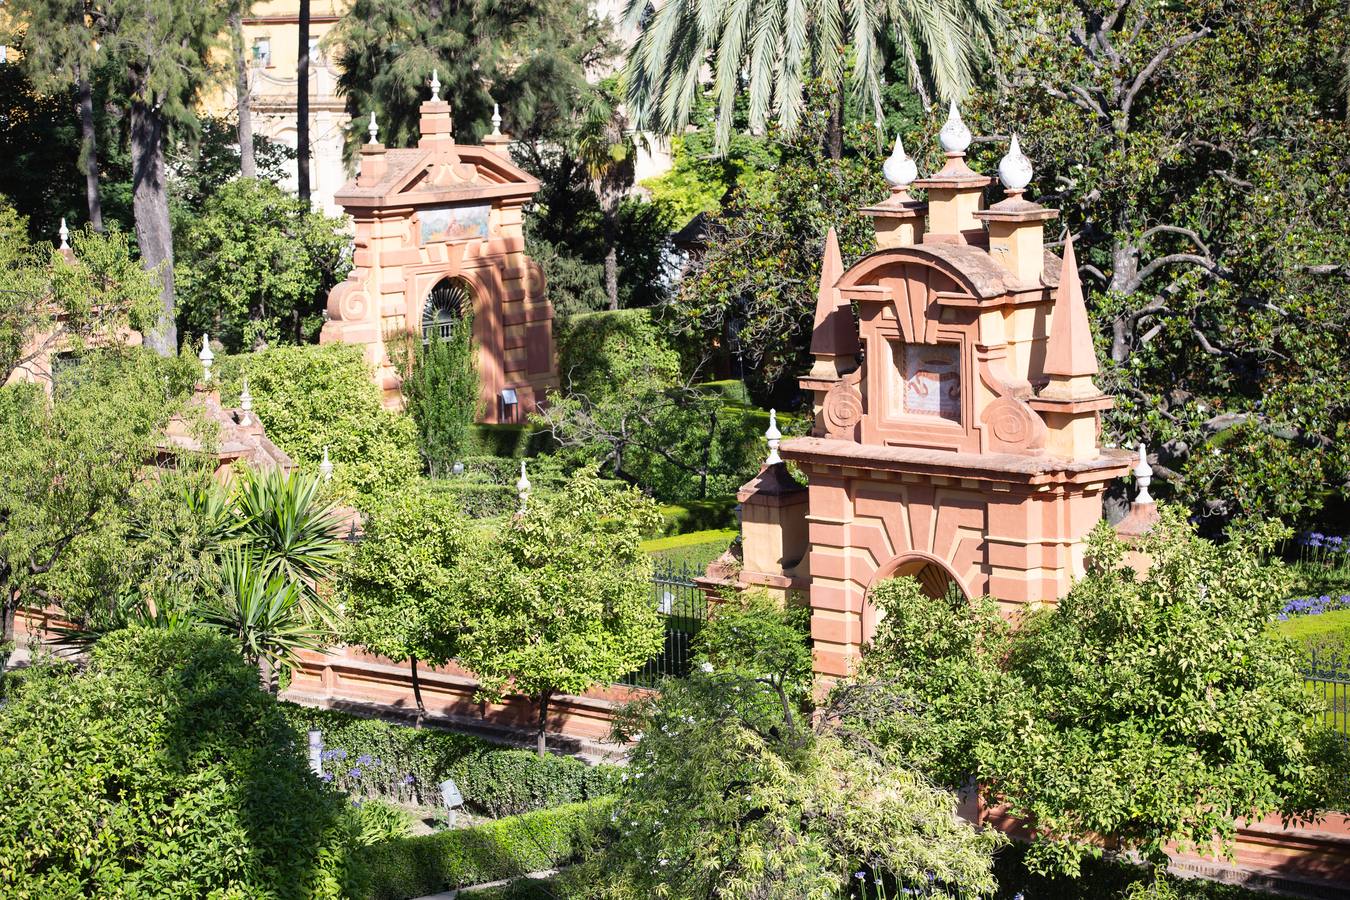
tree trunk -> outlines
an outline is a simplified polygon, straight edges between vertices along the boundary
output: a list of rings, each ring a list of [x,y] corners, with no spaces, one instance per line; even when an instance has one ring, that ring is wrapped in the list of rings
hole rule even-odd
[[[85,174],[87,206],[90,224],[95,231],[100,232],[104,231],[99,183],[99,171],[97,151],[97,137],[94,114],[92,87],[89,77],[81,70],[80,77],[77,82],[77,92],[81,133],[80,165]]]
[[[552,691],[545,691],[540,694],[538,701],[539,712],[537,736],[537,754],[543,757],[546,753],[546,733],[548,705],[552,695]]]
[[[272,684],[273,680],[272,676],[271,665],[265,656],[260,656],[257,661],[260,685],[263,690],[268,693],[272,693]]]
[[[230,18],[235,54],[237,109],[237,136],[240,152],[240,175],[246,178],[256,178],[256,167],[253,142],[253,130],[251,118],[251,95],[249,86],[248,65],[242,30],[242,9],[237,5],[232,12]]]
[[[841,80],[832,104],[827,128],[827,143],[826,150],[829,158],[834,161],[842,160],[843,143],[844,109],[846,97],[845,88]]]
[[[617,260],[617,249],[614,241],[611,237],[608,241],[608,248],[605,259],[605,281],[609,310],[619,310]]]
[[[18,604],[18,593],[10,587],[6,586],[3,593],[3,598],[0,602],[0,643],[13,642],[15,634],[15,622]]]
[[[426,714],[426,712],[421,690],[420,680],[418,670],[418,661],[416,656],[410,656],[410,662],[411,678],[417,712],[415,723],[415,728],[421,728]]]
[[[297,190],[299,198],[306,201],[310,199],[309,100],[308,95],[310,58],[309,53],[310,23],[310,0],[299,0],[297,88]]]
[[[133,181],[133,208],[137,240],[144,268],[157,273],[161,284],[161,307],[160,321],[147,337],[147,344],[162,356],[171,357],[177,354],[177,336],[175,320],[175,297],[172,236],[164,168],[165,123],[161,112],[138,99],[130,105],[130,141]]]

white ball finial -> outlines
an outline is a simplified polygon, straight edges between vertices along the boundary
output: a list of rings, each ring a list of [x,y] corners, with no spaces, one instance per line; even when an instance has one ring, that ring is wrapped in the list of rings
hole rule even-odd
[[[241,424],[246,426],[251,424],[252,397],[249,389],[247,376],[245,375],[243,380],[240,398],[240,409],[243,414]]]
[[[1034,174],[1034,170],[1030,161],[1021,150],[1018,136],[1014,133],[1008,152],[1000,161],[998,171],[1000,180],[1005,188],[1010,192],[1022,192],[1030,182]]]
[[[66,219],[62,216],[58,233],[60,241],[59,249],[69,249],[68,241],[69,231],[67,224]]]
[[[887,182],[893,189],[900,190],[906,189],[919,177],[916,163],[904,150],[901,138],[897,136],[892,153],[883,164],[883,174]]]
[[[523,513],[526,509],[528,498],[531,488],[531,484],[526,473],[526,462],[522,459],[520,469],[520,477],[516,485],[520,502],[520,511]]]
[[[333,475],[334,467],[329,456],[329,448],[325,446],[323,452],[323,456],[319,468],[319,473],[322,480],[326,482],[330,481]]]
[[[493,127],[492,136],[501,136],[500,127],[503,121],[500,112],[498,103],[494,102],[493,109],[494,109],[491,121]]]
[[[769,453],[765,465],[769,466],[783,462],[778,451],[782,435],[777,425],[775,408],[770,410],[769,424],[765,434],[769,449]]]
[[[438,77],[438,70],[434,68],[430,83],[431,91],[432,89],[431,101],[436,102],[440,101],[439,93],[441,86]]]
[[[211,383],[211,369],[214,358],[214,354],[209,345],[209,336],[204,332],[202,339],[202,348],[198,355],[204,371],[203,382],[207,384]]]
[[[1146,446],[1141,442],[1138,446],[1138,462],[1133,470],[1139,490],[1134,503],[1141,504],[1150,504],[1155,502],[1151,496],[1148,489],[1151,482],[1153,471],[1147,460]]]
[[[949,107],[949,117],[939,133],[939,141],[944,152],[951,154],[961,154],[965,152],[971,142],[972,136],[970,131],[962,119],[956,101],[952,100]]]
[[[378,137],[379,127],[377,123],[375,110],[371,110],[368,127],[369,143],[374,144],[378,143]]]

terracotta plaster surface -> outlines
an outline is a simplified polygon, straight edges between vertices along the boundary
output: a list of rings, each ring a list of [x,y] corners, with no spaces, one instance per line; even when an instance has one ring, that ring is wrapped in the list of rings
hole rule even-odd
[[[524,252],[522,208],[538,188],[538,181],[510,162],[497,140],[488,148],[454,143],[450,107],[444,101],[422,104],[421,137],[417,148],[385,149],[381,144],[366,144],[361,153],[361,173],[338,192],[335,199],[355,221],[353,272],[330,292],[320,343],[344,342],[361,345],[388,407],[402,406],[401,377],[396,358],[400,346],[421,338],[423,312],[432,289],[447,278],[462,284],[470,292],[479,377],[481,422],[524,422],[558,383],[552,331],[553,314],[541,267]],[[519,402],[508,406],[502,395],[513,390]]]
[[[279,470],[287,474],[297,468],[291,458],[268,438],[263,424],[253,412],[223,406],[219,392],[199,383],[184,411],[170,418],[156,447],[156,455],[161,465],[169,464],[181,457],[208,458],[214,460],[214,475],[222,481],[230,479],[233,464],[242,462],[257,471]]]

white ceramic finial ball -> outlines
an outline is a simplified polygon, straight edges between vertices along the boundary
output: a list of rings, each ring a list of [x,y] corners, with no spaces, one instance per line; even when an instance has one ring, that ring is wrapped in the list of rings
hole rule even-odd
[[[943,150],[948,153],[964,153],[971,142],[972,134],[961,118],[956,102],[951,100],[949,110],[949,117],[939,134],[939,141]]]
[[[890,186],[899,189],[905,189],[917,179],[918,173],[915,161],[907,155],[903,147],[901,139],[897,136],[892,153],[883,164],[883,175]]]
[[[998,169],[1000,181],[1008,191],[1023,191],[1030,182],[1034,174],[1034,170],[1029,159],[1021,150],[1018,137],[1015,133],[1012,138],[1008,153],[1001,159]]]

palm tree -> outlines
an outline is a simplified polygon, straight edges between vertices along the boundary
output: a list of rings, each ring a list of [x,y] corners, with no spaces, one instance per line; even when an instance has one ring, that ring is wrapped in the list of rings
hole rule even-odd
[[[725,150],[730,137],[736,96],[744,89],[748,94],[750,128],[764,129],[773,113],[786,136],[796,131],[803,109],[803,85],[808,78],[819,77],[837,90],[830,151],[834,159],[842,152],[842,110],[846,72],[852,67],[852,90],[880,119],[883,48],[890,44],[904,57],[911,84],[928,106],[934,91],[944,99],[959,99],[970,89],[978,62],[990,55],[992,30],[1003,19],[998,0],[671,0],[653,11],[648,0],[628,0],[624,23],[626,29],[642,28],[626,64],[627,97],[636,127],[676,135],[686,127],[701,90],[702,70],[708,65],[712,75],[712,96],[717,108],[715,138],[719,152]]]
[[[606,245],[605,268],[605,285],[610,310],[618,309],[618,279],[617,248],[619,240],[619,214],[622,202],[632,187],[635,175],[636,144],[613,92],[613,80],[608,80],[590,91],[583,107],[581,119],[575,135],[576,155],[585,168],[590,185],[599,202],[603,218],[603,232]]]

